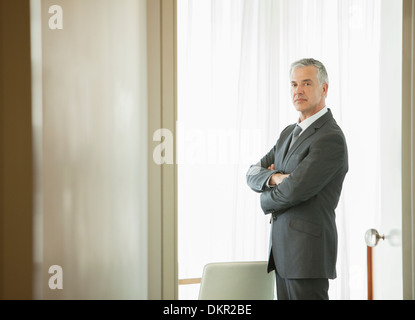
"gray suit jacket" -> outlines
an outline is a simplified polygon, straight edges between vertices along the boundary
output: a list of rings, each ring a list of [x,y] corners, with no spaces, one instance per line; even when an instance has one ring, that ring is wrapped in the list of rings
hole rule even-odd
[[[335,220],[335,212],[341,192],[344,179],[348,169],[348,157],[346,141],[342,131],[337,124],[330,110],[318,119],[302,133],[289,151],[287,152],[295,124],[289,126],[283,130],[275,146],[263,157],[259,163],[250,167],[247,174],[247,182],[250,188],[256,192],[261,193],[260,200],[262,209],[265,214],[273,214],[271,237],[271,252],[268,267],[268,272],[277,269],[279,276],[290,279],[321,278],[336,279],[337,239],[337,232]],[[280,185],[270,188],[266,186],[269,177],[277,172],[291,174]],[[272,171],[267,169],[272,163],[276,169]]]

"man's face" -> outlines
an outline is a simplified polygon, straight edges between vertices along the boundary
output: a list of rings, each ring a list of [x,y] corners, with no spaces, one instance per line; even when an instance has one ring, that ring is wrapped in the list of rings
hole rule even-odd
[[[293,103],[297,111],[301,112],[301,121],[311,116],[325,107],[325,96],[327,95],[328,85],[326,84],[321,85],[318,79],[318,69],[313,66],[303,67],[294,69],[291,76],[291,95]]]

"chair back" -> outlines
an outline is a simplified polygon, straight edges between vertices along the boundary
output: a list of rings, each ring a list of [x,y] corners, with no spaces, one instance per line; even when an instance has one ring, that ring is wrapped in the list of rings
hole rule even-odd
[[[199,300],[274,300],[275,278],[275,272],[267,273],[267,261],[256,261],[254,262],[238,262],[216,263],[207,264],[204,268],[199,293]]]

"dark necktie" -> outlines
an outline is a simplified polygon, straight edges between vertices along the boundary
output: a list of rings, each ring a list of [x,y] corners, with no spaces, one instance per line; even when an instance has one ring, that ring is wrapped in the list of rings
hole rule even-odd
[[[298,125],[297,124],[294,130],[293,129],[292,137],[289,149],[288,150],[290,149],[295,142],[299,136],[302,130],[302,128]]]

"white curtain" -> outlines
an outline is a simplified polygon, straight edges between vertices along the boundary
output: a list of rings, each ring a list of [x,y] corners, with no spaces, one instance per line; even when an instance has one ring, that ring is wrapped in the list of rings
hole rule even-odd
[[[342,196],[336,212],[339,236],[338,279],[330,282],[330,299],[366,299],[366,249],[363,236],[371,221],[376,220],[380,188],[377,173],[380,166],[379,88],[380,8],[382,2],[375,0],[178,0],[178,155],[179,279],[201,277],[205,263],[223,261],[267,260],[269,238],[269,218],[261,212],[258,196],[247,187],[245,177],[249,165],[257,162],[275,143],[282,129],[296,121],[298,116],[290,102],[288,69],[292,62],[304,57],[313,57],[323,62],[328,69],[330,84],[327,106],[332,109],[335,118],[345,133],[349,148],[350,170],[345,182]],[[197,299],[197,286],[181,286],[179,290],[180,299]],[[371,144],[366,143],[358,131],[352,129],[366,125]]]

